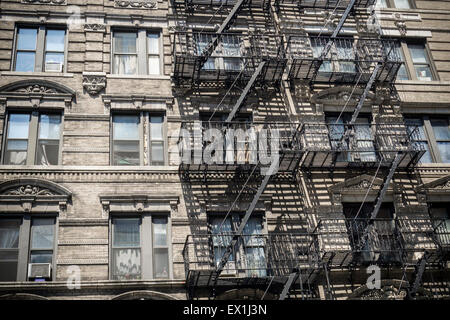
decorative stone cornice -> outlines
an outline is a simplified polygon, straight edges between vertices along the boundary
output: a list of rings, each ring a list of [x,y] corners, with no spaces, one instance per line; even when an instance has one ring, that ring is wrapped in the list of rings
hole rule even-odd
[[[434,193],[435,194],[446,194],[450,193],[450,175],[445,176],[428,183],[422,184],[416,187],[416,191],[419,192],[424,192],[428,194]]]
[[[165,211],[176,212],[178,209],[179,199],[179,195],[175,194],[158,195],[140,194],[105,194],[99,196],[103,211],[103,218],[106,218],[112,212],[131,212],[140,213],[156,211]]]
[[[98,93],[106,88],[106,73],[102,72],[83,72],[83,80],[82,78],[83,87],[89,94],[94,95],[98,94]]]
[[[23,0],[20,2],[28,4],[37,4],[54,5],[66,5],[67,3],[67,1],[65,0]]]
[[[161,107],[160,108],[165,110],[167,108],[171,109],[173,107],[174,99],[172,96],[161,96],[139,95],[119,95],[103,94],[102,98],[104,105],[107,110],[115,108],[114,102],[129,102],[129,108],[132,109],[141,110],[156,111],[154,103],[160,103]],[[124,105],[120,103],[119,109],[123,109]],[[162,109],[158,111],[163,111]],[[161,106],[164,105],[164,107]]]
[[[114,6],[118,8],[142,9],[157,9],[157,2],[152,0],[142,0],[138,1],[134,0],[128,1],[119,0],[115,0],[114,2]]]

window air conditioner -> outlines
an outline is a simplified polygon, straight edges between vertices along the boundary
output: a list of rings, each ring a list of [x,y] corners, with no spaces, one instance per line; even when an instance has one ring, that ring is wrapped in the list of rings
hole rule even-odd
[[[51,264],[49,263],[29,263],[28,266],[28,279],[35,279],[39,278],[50,279],[51,277]]]
[[[46,62],[45,65],[45,71],[48,72],[62,72],[62,70],[63,64],[60,62]]]

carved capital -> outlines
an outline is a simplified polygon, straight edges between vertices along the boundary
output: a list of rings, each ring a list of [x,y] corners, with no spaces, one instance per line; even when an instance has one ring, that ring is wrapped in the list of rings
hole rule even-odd
[[[95,32],[106,32],[106,25],[104,24],[92,23],[90,24],[84,24],[84,31]]]
[[[106,74],[104,73],[94,73],[84,72],[83,75],[83,86],[84,88],[89,94],[94,95],[98,94],[101,91],[106,88]]]
[[[116,0],[114,3],[115,7],[123,8],[138,9],[157,9],[157,2],[153,0],[142,0],[138,1],[134,0],[128,1]]]

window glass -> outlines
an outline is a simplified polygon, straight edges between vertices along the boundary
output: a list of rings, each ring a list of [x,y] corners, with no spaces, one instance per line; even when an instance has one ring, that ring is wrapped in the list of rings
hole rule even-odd
[[[36,218],[32,220],[31,239],[31,249],[53,249],[54,229],[54,219],[48,219],[43,218],[43,219]]]
[[[0,219],[0,281],[17,281],[18,254],[19,240],[19,235],[21,220],[19,219]]]
[[[60,115],[52,114],[41,114],[40,116],[39,127],[39,139],[55,139],[59,140],[60,136],[60,131],[61,117]]]
[[[437,142],[437,144],[441,158],[442,162],[445,163],[450,163],[450,142]]]
[[[18,31],[17,38],[18,36],[17,43],[17,49],[20,50],[36,50],[37,32],[38,30],[35,28],[32,29],[28,28],[20,28]]]
[[[17,52],[16,59],[15,67],[15,71],[29,72],[33,72],[35,68],[35,52]]]
[[[446,119],[432,119],[430,120],[436,139],[439,140],[450,140],[450,130],[448,122]]]
[[[164,248],[155,248],[154,251],[154,258],[153,256],[154,262],[155,274],[155,278],[168,278],[169,274],[168,272],[169,268],[168,261],[168,250]]]
[[[387,8],[387,3],[386,1],[388,0],[376,0],[376,2],[375,7],[380,8]]]
[[[65,30],[49,30],[51,29],[47,30],[46,39],[46,51],[51,51],[64,52],[65,32]]]
[[[153,218],[153,223],[154,241],[154,245],[157,246],[166,246],[167,244],[167,218],[163,217],[161,218]]]
[[[156,75],[160,74],[160,61],[159,56],[155,57],[156,56],[150,56],[148,59],[148,71],[150,75]]]
[[[113,224],[114,222],[114,232],[113,243],[114,247],[140,247],[140,219],[136,218],[124,218],[122,219],[114,219]]]
[[[150,116],[150,121],[151,125],[150,132],[152,140],[158,139],[156,140],[162,140],[163,138],[163,117],[158,117],[152,116],[151,118]]]
[[[408,44],[408,46],[414,66],[417,78],[423,81],[429,81],[433,80],[431,69],[428,58],[427,53],[423,44]]]
[[[30,114],[15,114],[11,113],[9,116],[9,122],[8,139],[28,139],[29,134],[29,130]]]
[[[114,45],[115,53],[136,53],[136,47],[137,33],[133,32],[114,32]]]
[[[126,140],[139,140],[139,117],[130,115],[117,115],[113,117],[114,126],[113,139]]]
[[[151,154],[152,162],[164,162],[164,151],[163,142],[152,142],[151,147]]]
[[[151,33],[147,35],[148,41],[148,54],[159,54],[159,34],[155,34]]]
[[[53,253],[52,251],[39,251],[37,252],[32,252],[30,255],[30,263],[52,263]]]
[[[112,275],[113,279],[122,280],[139,279],[141,276],[141,260],[140,237],[140,218],[118,218],[113,220],[114,232],[113,231]]]
[[[394,0],[395,7],[397,8],[406,9],[410,9],[411,7],[409,1],[410,0]]]

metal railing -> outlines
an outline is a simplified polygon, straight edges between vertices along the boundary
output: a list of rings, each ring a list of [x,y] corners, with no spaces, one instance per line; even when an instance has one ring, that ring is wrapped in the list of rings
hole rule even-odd
[[[298,79],[312,79],[321,82],[337,82],[364,83],[368,81],[373,70],[378,63],[382,65],[376,76],[376,80],[382,82],[391,82],[395,80],[397,72],[401,65],[402,61],[399,41],[390,39],[374,39],[362,38],[358,39],[348,38],[310,37],[304,36],[290,36],[287,43],[286,56],[292,63],[289,74],[291,78]],[[332,41],[332,45],[328,53],[323,57],[321,57],[322,52],[329,41]]]
[[[439,241],[448,240],[448,234],[441,229],[433,228],[433,221],[429,219],[408,219],[404,218],[386,219],[368,219],[359,218],[355,219],[323,219],[319,221],[314,233],[317,234],[319,247],[324,257],[329,257],[330,265],[344,266],[352,264],[367,264],[371,263],[382,264],[412,264],[426,251],[434,253],[430,262],[441,261],[440,252],[441,246]],[[370,224],[369,233],[366,241],[362,242],[361,237]],[[441,223],[438,227],[443,228]]]
[[[317,253],[317,244],[312,234],[300,233],[270,233],[265,235],[251,234],[245,234],[240,237],[221,275],[233,277],[254,277],[285,276],[296,270],[307,272],[312,269],[317,268],[319,261]],[[221,234],[188,235],[184,246],[183,253],[186,275],[191,271],[215,272],[217,264],[221,259],[226,248],[232,238],[232,233],[219,233]]]
[[[402,123],[381,123],[373,124],[365,123],[353,124],[331,123],[305,123],[300,135],[301,145],[304,150],[312,157],[318,154],[335,153],[335,157],[329,157],[328,164],[332,165],[338,162],[345,163],[351,162],[356,163],[391,163],[398,152],[402,152],[405,156],[400,165],[409,165],[418,162],[425,151],[422,145],[412,141],[413,134],[418,128],[407,127]],[[307,157],[304,164],[313,165],[312,161],[320,161],[311,159]],[[346,131],[350,134],[345,135]]]
[[[297,4],[301,8],[307,8],[328,9],[334,9],[336,8],[342,10],[346,8],[349,4],[351,0],[275,0],[275,5],[277,6],[281,4]],[[370,6],[375,4],[376,0],[356,0],[354,6],[356,8],[367,8]]]
[[[197,80],[210,81],[226,80],[230,77],[236,77],[238,74],[242,81],[248,80],[254,72],[261,61],[266,61],[265,69],[259,78],[268,81],[278,81],[281,77],[284,71],[287,61],[283,50],[282,38],[275,35],[265,34],[245,35],[234,33],[225,33],[220,36],[219,43],[210,57],[203,65],[201,69],[198,68],[206,47],[216,35],[214,32],[175,32],[173,45],[174,67],[174,78],[193,78]]]

